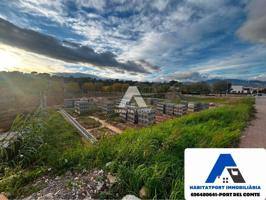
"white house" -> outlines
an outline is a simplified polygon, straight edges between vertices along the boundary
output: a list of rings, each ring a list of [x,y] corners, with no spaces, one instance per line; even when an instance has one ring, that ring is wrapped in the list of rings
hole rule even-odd
[[[248,94],[253,93],[258,91],[258,88],[248,87],[243,86],[239,85],[232,85],[231,90],[232,88],[231,93],[241,93]]]
[[[231,93],[243,93],[244,89],[244,86],[238,85],[232,85],[231,88]]]

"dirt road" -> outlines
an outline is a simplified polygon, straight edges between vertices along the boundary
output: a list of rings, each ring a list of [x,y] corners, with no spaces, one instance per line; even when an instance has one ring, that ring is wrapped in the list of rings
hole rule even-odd
[[[252,148],[252,147],[256,148],[260,147],[261,148],[266,148],[266,96],[261,96],[263,97],[256,97],[256,112],[255,118],[251,123],[246,129],[243,134],[242,138],[241,138],[239,147],[244,148]]]
[[[104,120],[102,120],[94,116],[91,116],[89,117],[97,121],[99,121],[102,125],[102,126],[107,128],[113,131],[114,132],[119,134],[123,132],[122,130],[108,123]]]

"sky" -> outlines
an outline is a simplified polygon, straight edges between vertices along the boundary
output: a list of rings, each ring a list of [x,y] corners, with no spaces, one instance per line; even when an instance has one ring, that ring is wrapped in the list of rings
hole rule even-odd
[[[0,5],[0,71],[10,71],[60,73],[84,73],[106,78],[113,78],[142,81],[167,81],[171,80],[186,81],[200,81],[215,78],[231,78],[266,81],[266,0],[1,0]]]

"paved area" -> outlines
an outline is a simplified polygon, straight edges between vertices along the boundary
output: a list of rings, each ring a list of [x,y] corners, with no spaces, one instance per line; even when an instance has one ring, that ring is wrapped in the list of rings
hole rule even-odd
[[[238,145],[242,148],[253,148],[251,147],[258,148],[266,148],[266,96],[261,96],[263,97],[256,97],[256,112],[255,118],[247,128],[246,128],[240,141],[240,145]]]

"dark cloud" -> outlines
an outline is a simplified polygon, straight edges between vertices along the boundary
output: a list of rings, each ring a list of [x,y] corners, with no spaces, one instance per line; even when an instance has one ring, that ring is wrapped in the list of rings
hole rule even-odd
[[[159,66],[153,65],[150,63],[142,59],[140,60],[139,61],[139,62],[148,68],[155,71],[157,71],[161,68]]]
[[[55,38],[32,30],[20,28],[9,22],[5,20],[0,18],[0,42],[8,45],[13,46],[24,49],[28,51],[47,56],[53,58],[61,60],[72,63],[86,63],[102,67],[110,67],[118,70],[135,72],[142,73],[149,73],[150,69],[151,71],[159,68],[152,65],[146,62],[144,67],[141,63],[139,63],[132,61],[121,62],[117,60],[116,55],[110,52],[97,53],[91,48],[87,46],[83,46],[79,44],[66,41],[61,41]]]
[[[265,12],[266,5],[266,1],[264,0],[253,0],[248,4],[247,8],[248,14],[247,20],[239,30],[238,33],[243,39],[248,40],[254,42],[262,43],[266,44],[266,10]]]

